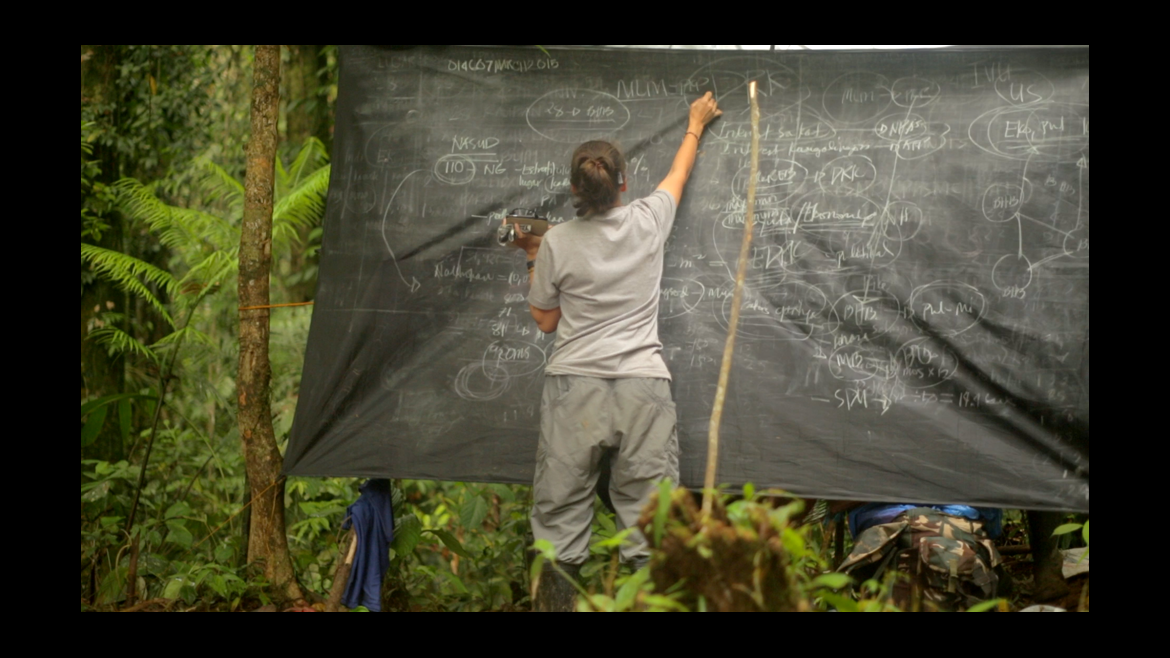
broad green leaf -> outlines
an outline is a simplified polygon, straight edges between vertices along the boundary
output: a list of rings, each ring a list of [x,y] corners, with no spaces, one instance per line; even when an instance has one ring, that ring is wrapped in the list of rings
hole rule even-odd
[[[617,608],[614,600],[603,594],[596,594],[583,598],[578,598],[577,612],[590,612],[595,610],[602,612],[615,612]]]
[[[462,557],[470,559],[474,559],[472,555],[468,552],[454,535],[448,531],[436,529],[429,529],[424,532],[430,532],[439,538],[445,546],[454,553]]]
[[[400,518],[396,524],[393,541],[392,545],[398,555],[404,556],[412,552],[417,545],[421,538],[422,528],[421,524],[418,518],[414,514],[409,514]]]
[[[90,413],[81,431],[81,446],[84,447],[90,445],[95,441],[103,426],[107,413],[107,407],[101,406]]]
[[[749,510],[756,505],[748,500],[744,499],[733,502],[726,506],[726,512],[729,520],[734,525],[739,526],[750,525],[750,521]]]
[[[227,563],[231,562],[235,554],[232,546],[226,543],[222,543],[215,548],[214,557],[217,563]]]
[[[616,527],[613,518],[607,513],[595,514],[595,520],[603,531],[610,533],[616,532]]]
[[[811,587],[823,587],[831,589],[840,589],[846,587],[852,582],[852,578],[846,574],[842,573],[827,573],[819,576],[812,581]]]
[[[181,576],[175,576],[168,581],[162,594],[163,598],[172,599],[176,599],[180,598],[182,589],[185,584],[185,577]]]
[[[156,400],[155,396],[136,393],[123,393],[107,396],[86,402],[81,404],[81,408],[80,417],[84,417],[94,410],[117,401],[138,398],[149,400]]]
[[[803,511],[804,507],[804,501],[798,498],[790,503],[770,511],[769,515],[777,525],[786,525],[791,517]]]
[[[1067,524],[1063,524],[1059,526],[1053,531],[1052,535],[1057,536],[1071,533],[1082,528],[1082,524],[1076,523],[1071,523]]]
[[[1089,544],[1089,522],[1087,519],[1083,527],[1082,536],[1084,541],[1087,547]]]
[[[500,497],[501,501],[509,503],[515,502],[516,498],[514,493],[509,485],[499,484],[494,484],[489,486],[495,494]]]
[[[533,547],[537,553],[544,557],[546,559],[552,561],[556,561],[556,550],[550,541],[543,539],[538,539],[534,542]]]
[[[99,585],[95,602],[96,604],[101,605],[113,603],[123,600],[126,597],[124,591],[126,583],[128,569],[125,567],[119,567],[107,573],[102,579]]]
[[[591,546],[594,548],[606,549],[619,547],[626,542],[628,536],[633,532],[633,528],[626,528],[610,537],[600,540]],[[609,551],[600,551],[604,553]]]
[[[666,596],[653,594],[645,594],[643,600],[646,604],[666,610],[674,610],[686,612],[687,608],[677,601]]]
[[[642,585],[648,581],[650,577],[650,571],[649,567],[643,567],[629,577],[618,590],[615,597],[616,609],[622,611],[630,609],[634,603]]]
[[[754,498],[755,494],[755,489],[754,484],[749,482],[744,484],[743,489],[743,498],[750,501]]]
[[[85,502],[93,502],[105,497],[109,492],[110,488],[110,484],[109,480],[102,480],[100,481],[86,484],[81,486],[81,500]]]
[[[130,435],[131,430],[132,416],[131,404],[129,399],[124,399],[119,401],[119,420],[120,430],[123,446],[128,446]]]
[[[488,512],[488,503],[481,495],[473,495],[466,501],[465,501],[459,512],[460,524],[467,529],[478,529],[486,517]]]
[[[984,612],[996,609],[1001,604],[1001,599],[991,599],[973,605],[967,609],[967,612]]]
[[[369,609],[364,606],[360,605],[356,607],[349,610],[349,612],[370,612]]]
[[[454,587],[460,594],[467,594],[469,593],[467,588],[459,577],[455,574],[447,571],[440,572]]]
[[[165,511],[165,519],[170,519],[178,517],[188,516],[190,513],[190,507],[184,502],[179,501],[173,504]]]
[[[167,536],[166,541],[177,544],[185,548],[190,548],[194,540],[192,533],[185,527],[185,522],[180,519],[171,519],[165,522],[170,531]]]
[[[833,607],[837,610],[843,612],[858,612],[859,607],[857,602],[845,596],[829,592],[825,592],[818,595],[822,600]]]

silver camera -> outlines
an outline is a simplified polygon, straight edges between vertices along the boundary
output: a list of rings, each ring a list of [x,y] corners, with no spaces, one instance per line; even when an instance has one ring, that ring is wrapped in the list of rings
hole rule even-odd
[[[503,246],[515,241],[517,237],[517,227],[525,234],[542,236],[548,229],[548,219],[540,216],[538,211],[529,209],[514,209],[506,215],[506,223],[497,228],[497,241],[499,245]]]

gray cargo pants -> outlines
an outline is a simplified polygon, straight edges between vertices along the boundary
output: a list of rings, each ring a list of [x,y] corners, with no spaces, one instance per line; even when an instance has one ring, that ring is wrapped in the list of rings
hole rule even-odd
[[[532,527],[535,538],[548,540],[556,549],[559,561],[578,565],[588,558],[594,499],[601,459],[612,448],[610,495],[616,511],[618,530],[634,526],[629,542],[620,549],[622,561],[629,562],[649,555],[645,540],[635,523],[657,482],[667,477],[678,483],[678,461],[677,416],[667,380],[652,378],[607,379],[565,375],[545,377],[541,408],[541,427],[533,492]]]

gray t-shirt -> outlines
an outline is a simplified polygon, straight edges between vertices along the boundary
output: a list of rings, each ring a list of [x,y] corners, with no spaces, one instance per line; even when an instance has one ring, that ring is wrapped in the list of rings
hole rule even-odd
[[[646,377],[671,379],[661,354],[662,346],[658,336],[659,289],[663,269],[664,245],[675,219],[676,203],[670,192],[659,190],[646,197],[597,215],[569,220],[546,233],[537,256],[534,277],[528,299],[530,304],[545,311],[559,306],[562,314],[558,327],[555,348],[545,372],[550,375],[576,375],[606,378]]]

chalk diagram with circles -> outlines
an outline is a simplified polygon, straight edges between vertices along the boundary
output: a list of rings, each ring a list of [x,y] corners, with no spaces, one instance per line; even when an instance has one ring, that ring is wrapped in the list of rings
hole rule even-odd
[[[540,335],[528,318],[523,255],[483,241],[469,245],[467,240],[418,267],[419,254],[428,255],[468,231],[488,233],[510,207],[540,207],[555,223],[572,218],[567,159],[574,145],[594,138],[627,141],[629,200],[649,193],[669,167],[688,102],[708,90],[715,92],[725,113],[703,136],[701,156],[671,237],[659,291],[659,320],[665,359],[676,374],[717,369],[721,346],[690,327],[701,324],[727,331],[750,177],[749,80],[759,83],[761,154],[756,182],[755,229],[737,335],[748,345],[786,344],[809,359],[817,373],[806,386],[806,398],[838,406],[887,410],[904,399],[957,403],[946,385],[962,364],[950,342],[981,324],[1001,298],[1026,299],[1042,269],[1053,263],[1088,260],[1088,105],[1065,101],[1049,78],[1026,68],[996,67],[979,94],[977,111],[959,110],[973,94],[953,79],[862,68],[818,72],[812,85],[799,57],[731,56],[704,63],[669,80],[584,77],[577,83],[534,89],[505,109],[437,105],[368,131],[361,155],[366,175],[348,179],[344,201],[349,210],[377,216],[377,234],[403,299],[439,294],[466,300],[471,309],[448,328],[465,338],[449,357],[460,361],[449,388],[461,400],[479,403],[501,400],[521,382],[537,382],[552,353],[553,337]],[[944,247],[969,260],[990,258],[982,278],[955,275],[947,262],[934,273],[912,266],[927,253]],[[947,162],[944,154],[964,148],[981,162],[979,190],[972,192],[933,169]],[[434,221],[429,213],[441,213],[444,230],[414,248],[395,243],[405,233]],[[424,151],[410,132],[410,121],[422,122],[431,131]],[[443,98],[457,98],[466,80],[451,80]],[[405,153],[423,153],[428,160],[396,161]],[[954,211],[958,199],[972,219]]]

